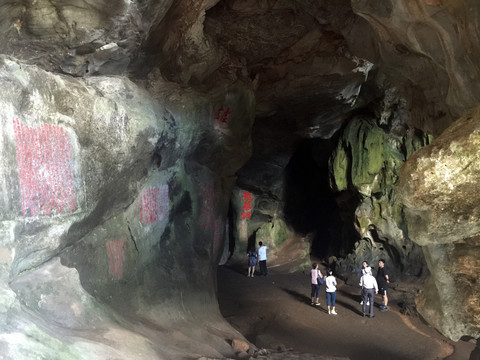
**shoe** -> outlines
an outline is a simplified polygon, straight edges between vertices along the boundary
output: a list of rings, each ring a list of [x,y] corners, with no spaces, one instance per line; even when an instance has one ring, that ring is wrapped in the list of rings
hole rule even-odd
[[[331,314],[331,310],[328,310],[328,314],[330,315]]]
[[[311,305],[314,306],[316,304],[313,302],[311,302]]]
[[[374,318],[376,316],[374,315],[369,315],[370,318]]]
[[[360,303],[360,305],[363,305],[363,299]],[[368,303],[367,302],[367,304],[368,304]]]
[[[332,309],[331,314],[336,315],[337,315],[337,313],[334,309],[333,311]]]
[[[364,317],[366,317],[366,314],[361,315]]]
[[[368,307],[370,304],[370,302],[368,300],[366,304]]]
[[[315,306],[320,306],[320,303],[315,303]]]
[[[388,308],[384,306],[383,307],[382,306],[380,310],[383,311],[383,312],[388,310]]]

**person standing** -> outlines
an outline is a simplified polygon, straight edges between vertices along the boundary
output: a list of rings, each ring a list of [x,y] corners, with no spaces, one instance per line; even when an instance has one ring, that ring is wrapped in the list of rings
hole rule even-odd
[[[378,263],[379,269],[378,267],[376,278],[378,285],[379,289],[379,293],[382,295],[383,305],[380,306],[381,311],[386,311],[388,310],[387,305],[388,307],[388,296],[387,292],[388,288],[388,284],[390,283],[388,273],[385,267],[385,261],[384,259],[380,259]]]
[[[261,275],[266,276],[267,276],[267,246],[262,243],[262,241],[259,241],[258,257]]]
[[[335,277],[333,276],[333,272],[331,268],[327,269],[327,275],[325,280],[326,290],[326,296],[327,302],[328,314],[337,315],[337,312],[335,311],[336,289],[336,285],[337,285]]]
[[[362,312],[364,317],[366,316],[366,312],[367,302],[369,302],[369,317],[372,318],[374,317],[374,298],[376,293],[378,293],[378,285],[376,280],[373,276],[370,267],[367,267],[365,275],[362,276],[360,280],[360,285],[362,289],[362,299],[363,297]]]
[[[311,305],[319,306],[320,304],[319,298],[320,294],[320,285],[319,279],[323,279],[323,275],[319,269],[318,270],[318,266],[317,262],[312,264],[311,275]]]
[[[370,268],[368,263],[365,259],[362,263],[361,274],[361,276],[365,275],[367,271],[367,268],[371,269]],[[361,292],[361,300],[360,304],[363,305],[363,296]],[[367,306],[369,306],[369,303],[367,303]]]
[[[247,253],[248,261],[248,272],[247,277],[254,277],[255,270],[257,263],[258,259],[258,255],[256,250],[255,249],[251,247]]]

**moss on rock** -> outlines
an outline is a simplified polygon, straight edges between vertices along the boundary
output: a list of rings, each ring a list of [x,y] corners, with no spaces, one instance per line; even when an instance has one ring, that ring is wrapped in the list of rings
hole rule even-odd
[[[279,247],[288,240],[289,236],[289,232],[284,221],[276,218],[277,219],[273,219],[271,223],[264,223],[260,228],[257,233],[257,240],[262,241],[272,247]]]

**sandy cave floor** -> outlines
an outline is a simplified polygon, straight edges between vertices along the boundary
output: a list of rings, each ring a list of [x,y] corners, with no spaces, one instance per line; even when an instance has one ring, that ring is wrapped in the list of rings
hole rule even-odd
[[[315,307],[310,304],[310,285],[309,274],[300,272],[289,273],[279,268],[269,267],[269,275],[265,277],[258,275],[252,278],[246,276],[247,268],[226,265],[218,267],[218,296],[221,313],[229,323],[259,348],[263,348],[348,358],[352,360],[468,360],[475,346],[473,343],[464,341],[454,342],[441,335],[433,328],[424,323],[421,318],[402,314],[401,310],[405,300],[405,293],[409,288],[407,284],[391,284],[389,311],[383,312],[376,306],[374,318],[363,317],[360,303],[360,287],[346,284],[340,280],[337,292],[337,316],[328,314],[326,309],[325,288],[321,289],[321,306]],[[376,301],[381,302],[378,295]]]

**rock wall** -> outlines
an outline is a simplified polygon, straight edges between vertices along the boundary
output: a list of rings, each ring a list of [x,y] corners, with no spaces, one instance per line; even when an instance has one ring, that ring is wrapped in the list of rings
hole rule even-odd
[[[215,290],[216,266],[224,251],[226,215],[235,172],[248,158],[250,151],[250,128],[253,120],[254,100],[249,86],[239,83],[204,92],[185,91],[175,85],[158,80],[150,83],[149,92],[124,77],[95,77],[80,79],[50,73],[6,56],[0,59],[1,178],[2,196],[0,201],[1,311],[0,348],[5,359],[29,359],[50,354],[50,359],[103,359],[113,356],[120,359],[139,357],[147,359],[183,358],[189,350],[162,330],[167,322],[170,331],[189,331],[188,343],[213,357],[233,355],[225,338],[243,338],[227,325],[219,314]],[[207,335],[209,326],[221,329],[214,335]],[[210,344],[204,344],[205,335],[211,337]],[[195,335],[189,333],[199,323]]]
[[[408,159],[399,176],[399,186],[395,190],[399,195],[397,201],[403,204],[405,215],[405,236],[421,246],[431,273],[424,292],[416,303],[423,316],[450,338],[457,340],[463,336],[478,338],[478,309],[470,304],[478,303],[478,286],[470,274],[478,272],[477,229],[475,222],[475,164],[469,160],[476,152],[474,139],[476,111],[469,113],[469,109],[478,106],[480,95],[478,84],[479,68],[478,64],[479,52],[478,34],[475,29],[478,22],[478,5],[475,1],[450,2],[431,0],[369,2],[362,0],[351,1],[353,11],[369,23],[374,34],[368,33],[372,46],[357,47],[356,55],[365,57],[381,69],[400,90],[406,100],[411,114],[411,125],[428,134],[441,135],[432,144],[417,152]],[[349,33],[350,44],[356,38]]]
[[[403,213],[403,206],[397,199],[395,188],[398,178],[398,174],[406,159],[431,141],[431,137],[411,127],[410,113],[405,110],[405,101],[394,88],[386,90],[382,100],[373,105],[371,115],[356,116],[346,125],[330,158],[331,187],[336,193],[337,201],[342,212],[343,224],[354,223],[356,233],[345,232],[339,235],[344,246],[355,250],[339,261],[341,272],[347,279],[352,275],[355,282],[358,277],[359,264],[366,259],[372,266],[376,266],[379,259],[385,259],[393,278],[400,279],[404,275],[418,276],[426,272],[425,263],[419,248],[409,238],[405,230],[407,222]]]
[[[373,35],[369,31],[356,47],[353,43],[358,37],[346,28],[342,29],[350,43],[357,50],[356,54],[368,59],[382,70],[396,86],[400,88],[411,109],[414,126],[430,134],[438,135],[468,109],[479,103],[480,97],[478,59],[480,55],[478,34],[475,29],[479,16],[478,4],[472,0],[457,2],[449,2],[437,0],[392,0],[371,2],[366,0],[353,0],[351,4],[353,11],[365,20],[373,30]],[[353,28],[359,28],[361,24],[355,24]]]
[[[422,315],[445,335],[455,340],[465,337],[480,338],[479,317],[479,304],[480,290],[477,279],[480,268],[479,218],[480,210],[477,202],[479,169],[477,158],[479,142],[478,122],[480,115],[480,109],[476,108],[458,120],[428,146],[422,149],[409,158],[400,172],[398,191],[405,207],[408,235],[411,239],[421,246],[431,273],[423,294],[417,298],[417,307]]]

